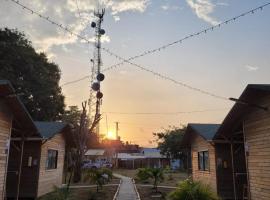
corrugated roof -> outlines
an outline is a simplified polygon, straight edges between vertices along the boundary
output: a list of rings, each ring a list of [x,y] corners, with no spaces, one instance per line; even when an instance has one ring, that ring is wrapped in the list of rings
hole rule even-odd
[[[105,151],[104,149],[91,149],[87,150],[88,151],[84,154],[87,156],[100,156],[104,155]]]
[[[118,153],[117,156],[118,159],[125,160],[130,160],[139,159],[143,159],[146,157],[141,154],[135,153],[137,154],[133,153],[135,154],[129,153]]]
[[[165,158],[165,156],[160,154],[160,150],[156,148],[144,148],[143,147],[142,152],[146,158]]]
[[[61,133],[63,129],[67,126],[68,126],[68,124],[63,122],[42,122],[36,121],[35,124],[37,128],[39,133],[40,133],[43,138],[48,139],[59,133]]]

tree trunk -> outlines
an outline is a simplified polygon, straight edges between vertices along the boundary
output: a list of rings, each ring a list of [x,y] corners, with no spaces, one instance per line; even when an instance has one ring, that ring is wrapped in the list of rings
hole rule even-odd
[[[81,181],[82,169],[82,157],[79,155],[78,155],[75,162],[75,166],[73,180],[74,183],[77,183]]]

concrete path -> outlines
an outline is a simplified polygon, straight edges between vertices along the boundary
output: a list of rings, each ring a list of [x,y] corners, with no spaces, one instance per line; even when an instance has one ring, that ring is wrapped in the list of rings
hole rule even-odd
[[[131,178],[123,176],[119,174],[112,174],[116,177],[121,179],[122,181],[121,185],[120,186],[119,192],[117,196],[116,200],[137,200],[139,199],[137,193],[135,189],[135,187]]]

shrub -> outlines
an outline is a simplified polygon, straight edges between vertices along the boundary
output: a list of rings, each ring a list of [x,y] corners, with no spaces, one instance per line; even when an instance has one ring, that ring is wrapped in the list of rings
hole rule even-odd
[[[203,184],[200,182],[198,182],[192,181],[188,179],[179,184],[177,189],[169,194],[168,197],[169,200],[219,200],[218,196],[214,193],[208,185]]]

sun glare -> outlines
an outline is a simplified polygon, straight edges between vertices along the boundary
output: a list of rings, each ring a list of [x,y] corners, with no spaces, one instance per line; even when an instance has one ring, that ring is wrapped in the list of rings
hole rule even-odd
[[[110,130],[107,134],[107,138],[110,139],[115,139],[115,134],[111,131]]]

